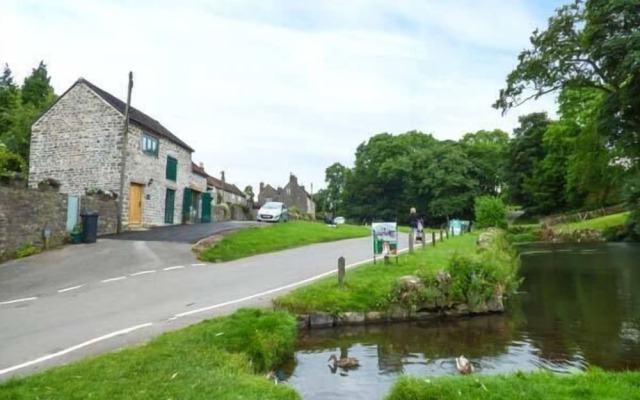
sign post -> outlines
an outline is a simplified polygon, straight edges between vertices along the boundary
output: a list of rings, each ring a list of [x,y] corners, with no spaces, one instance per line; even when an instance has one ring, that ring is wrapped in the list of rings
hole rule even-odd
[[[372,223],[372,238],[374,261],[375,264],[377,256],[382,255],[387,263],[390,256],[396,257],[396,264],[397,262],[397,248],[398,244],[397,223],[395,222],[381,222],[379,223]]]

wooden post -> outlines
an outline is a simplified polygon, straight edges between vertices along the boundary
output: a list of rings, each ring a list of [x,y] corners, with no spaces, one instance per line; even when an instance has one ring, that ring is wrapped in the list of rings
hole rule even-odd
[[[126,159],[128,147],[129,112],[131,99],[131,95],[133,84],[133,75],[131,71],[129,73],[128,87],[127,102],[125,108],[124,123],[124,127],[122,139],[122,144],[120,166],[120,182],[118,204],[117,227],[117,233],[122,233],[123,223],[122,218],[123,210],[124,196],[126,164]]]
[[[412,230],[409,234],[409,252],[411,255],[414,251],[414,237],[413,232]]]
[[[448,228],[446,231],[445,229],[446,239],[449,239],[449,233]]]
[[[443,240],[443,232],[441,228],[440,233],[440,242],[444,241]]]
[[[422,239],[422,241],[421,242],[423,250],[426,248],[426,234],[423,230]]]
[[[435,246],[436,246],[436,238],[435,231],[432,231],[432,245]]]
[[[345,275],[345,258],[341,256],[341,257],[338,258],[338,282],[339,286],[343,286],[344,285]]]

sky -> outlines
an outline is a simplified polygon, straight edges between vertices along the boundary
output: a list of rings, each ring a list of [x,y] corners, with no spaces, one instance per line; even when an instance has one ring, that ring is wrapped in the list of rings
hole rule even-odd
[[[207,173],[218,178],[223,170],[227,180],[241,188],[251,184],[257,193],[260,181],[283,187],[293,172],[308,189],[325,187],[324,170],[335,161],[352,167],[357,146],[380,132],[399,134],[413,129],[432,134],[438,139],[459,139],[467,132],[499,128],[511,133],[519,115],[542,110],[555,117],[555,99],[550,97],[529,103],[504,115],[491,107],[522,50],[529,47],[529,36],[536,27],[545,28],[547,20],[563,0],[321,0],[315,1],[271,0],[0,0],[0,63],[7,63],[20,83],[42,59],[47,65],[55,92],[61,94],[81,76],[125,101],[128,71],[134,72],[132,105],[156,119],[196,150],[192,161],[203,162]]]

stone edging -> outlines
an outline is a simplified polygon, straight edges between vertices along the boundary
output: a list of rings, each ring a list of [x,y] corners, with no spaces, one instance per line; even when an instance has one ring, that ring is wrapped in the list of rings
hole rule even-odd
[[[320,312],[313,312],[309,314],[302,314],[297,316],[298,326],[298,330],[307,330],[329,328],[344,326],[353,326],[388,323],[393,322],[426,321],[484,315],[500,313],[504,313],[504,307],[501,300],[484,304],[471,311],[467,304],[463,303],[457,303],[446,308],[415,311],[411,312],[401,307],[394,307],[386,312],[373,311],[365,312],[344,312],[336,314]]]

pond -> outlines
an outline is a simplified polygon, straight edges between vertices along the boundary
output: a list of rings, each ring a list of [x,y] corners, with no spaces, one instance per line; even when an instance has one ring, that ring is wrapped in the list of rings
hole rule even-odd
[[[473,363],[478,374],[495,374],[522,371],[548,370],[559,373],[582,370],[591,365],[608,370],[640,370],[640,244],[603,243],[599,244],[534,244],[521,246],[523,284],[519,294],[509,299],[506,313],[439,323],[406,323],[311,331],[301,336],[294,360],[282,368],[288,383],[297,389],[304,399],[323,399],[345,397],[350,399],[382,399],[400,374],[423,376],[456,375],[455,357],[465,355]],[[331,354],[358,358],[361,365],[358,369],[346,372],[329,368],[327,361]]]

